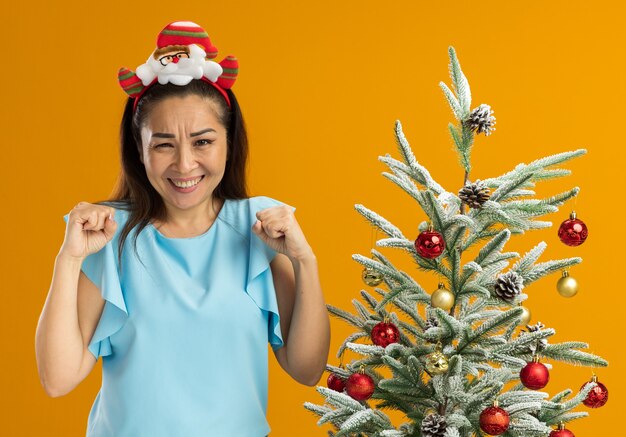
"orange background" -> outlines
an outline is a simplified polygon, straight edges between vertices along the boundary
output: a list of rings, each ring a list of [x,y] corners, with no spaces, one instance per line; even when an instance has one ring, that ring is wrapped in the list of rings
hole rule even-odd
[[[268,195],[297,207],[296,216],[317,255],[326,302],[353,312],[351,300],[360,296],[362,267],[350,258],[353,253],[369,254],[373,239],[369,225],[353,208],[359,202],[387,218],[411,238],[425,215],[408,195],[380,175],[388,169],[376,157],[389,153],[398,158],[393,132],[394,120],[399,119],[419,161],[451,192],[459,189],[463,178],[446,126],[453,118],[437,83],[449,81],[447,47],[453,44],[472,89],[472,108],[483,102],[492,106],[497,121],[495,134],[476,138],[471,179],[498,176],[517,165],[546,155],[584,147],[590,152],[567,165],[574,175],[538,186],[542,197],[576,186],[582,187],[575,209],[591,230],[587,243],[574,249],[559,243],[555,227],[514,238],[507,248],[524,252],[543,240],[549,246],[541,260],[580,255],[585,261],[571,271],[582,286],[576,298],[564,299],[554,291],[558,273],[527,287],[532,318],[558,330],[552,342],[575,340],[589,342],[591,351],[608,359],[612,365],[598,373],[611,392],[609,404],[569,427],[578,436],[598,436],[620,427],[625,368],[621,346],[624,245],[619,223],[624,219],[624,70],[624,6],[619,2],[554,1],[550,2],[413,2],[210,2],[189,0],[182,9],[156,6],[156,2],[12,2],[4,7],[1,35],[5,43],[2,116],[3,132],[0,232],[3,280],[1,314],[0,434],[10,436],[80,436],[85,434],[87,415],[100,384],[100,364],[80,386],[62,398],[48,398],[39,383],[34,352],[35,329],[50,283],[54,259],[62,242],[65,226],[62,216],[80,201],[96,201],[110,194],[118,173],[118,128],[125,96],[115,79],[119,66],[135,69],[152,52],[157,34],[168,22],[191,19],[204,27],[219,50],[218,60],[231,53],[240,60],[240,75],[234,87],[246,118],[251,145],[249,180],[252,195]],[[324,403],[314,388],[300,385],[286,376],[271,354],[268,418],[274,436],[322,436],[329,426],[317,427],[315,417],[301,406],[306,401]],[[554,394],[568,386],[575,390],[591,376],[591,369],[555,362],[547,392]],[[416,271],[407,254],[389,249],[380,250],[430,290],[436,287],[436,277]],[[333,317],[330,363],[339,364],[334,353],[353,328]],[[571,200],[561,211],[546,218],[558,225],[574,206]]]

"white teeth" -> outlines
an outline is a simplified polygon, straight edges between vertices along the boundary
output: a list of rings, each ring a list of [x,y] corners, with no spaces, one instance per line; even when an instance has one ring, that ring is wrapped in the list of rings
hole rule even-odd
[[[187,188],[196,185],[201,179],[201,177],[198,178],[194,180],[183,182],[177,182],[173,180],[172,181],[176,186],[182,188]]]

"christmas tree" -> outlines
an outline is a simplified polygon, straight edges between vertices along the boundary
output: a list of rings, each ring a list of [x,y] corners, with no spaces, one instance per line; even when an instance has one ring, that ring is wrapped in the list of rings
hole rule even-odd
[[[573,437],[566,427],[567,422],[589,415],[586,411],[571,411],[582,403],[590,407],[601,407],[608,399],[608,390],[595,376],[575,393],[568,389],[552,396],[542,390],[549,380],[550,364],[541,362],[546,359],[595,368],[609,365],[605,359],[581,350],[589,346],[576,340],[551,345],[548,340],[556,331],[539,323],[529,325],[529,312],[521,303],[527,299],[524,288],[547,275],[563,271],[557,287],[562,296],[573,296],[577,290],[576,280],[567,274],[568,268],[583,261],[578,257],[538,262],[547,245],[543,241],[522,256],[503,248],[512,235],[552,226],[550,222],[537,220],[579,193],[578,186],[545,199],[534,198],[536,183],[570,174],[570,170],[554,167],[587,152],[583,149],[557,154],[519,165],[499,177],[471,181],[471,150],[476,134],[491,135],[496,121],[490,106],[482,104],[471,110],[471,90],[453,49],[449,47],[451,87],[439,83],[458,123],[449,123],[449,131],[465,176],[459,192],[449,192],[417,161],[403,133],[401,123],[396,120],[395,133],[401,161],[387,154],[378,158],[392,170],[382,174],[406,192],[418,203],[428,219],[419,224],[419,235],[413,240],[404,236],[401,230],[377,213],[359,204],[354,207],[371,225],[388,237],[377,241],[376,246],[401,249],[411,256],[421,274],[435,274],[441,281],[437,290],[429,294],[413,277],[395,267],[379,250],[371,249],[372,259],[355,253],[352,259],[364,266],[363,279],[379,296],[360,290],[364,302],[353,300],[357,315],[328,304],[328,312],[358,329],[345,339],[337,353],[339,367],[327,363],[328,387],[318,386],[317,390],[324,398],[324,405],[307,402],[303,406],[319,417],[317,425],[332,424],[335,431],[328,431],[329,436],[382,436],[465,437],[486,435]],[[586,225],[573,214],[559,228],[560,241],[572,247],[583,243],[588,235]],[[407,421],[395,427],[383,409],[398,410]],[[351,350],[360,358],[343,365],[343,352]],[[387,369],[391,377],[383,377],[381,369]],[[374,287],[384,282],[386,288]]]

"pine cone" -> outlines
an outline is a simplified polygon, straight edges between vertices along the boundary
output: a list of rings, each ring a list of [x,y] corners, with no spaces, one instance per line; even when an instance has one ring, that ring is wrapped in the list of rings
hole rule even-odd
[[[490,193],[489,189],[485,186],[483,182],[478,179],[473,183],[468,182],[463,188],[459,191],[458,196],[462,201],[472,208],[480,208],[490,197]]]
[[[544,328],[546,326],[539,321],[534,325],[526,325],[526,327],[529,331],[530,332],[535,332],[540,330]]]
[[[548,340],[544,338],[537,341],[537,342],[529,344],[528,348],[531,354],[535,354],[544,350],[545,350],[548,345]],[[526,325],[527,330],[528,328],[528,333],[539,331],[545,327],[542,323],[538,321],[535,325]],[[522,330],[519,335],[523,335],[527,333],[526,331]]]
[[[425,327],[424,329],[425,331],[433,327],[438,327],[439,325],[439,324],[438,320],[434,317],[428,317],[428,318],[425,323]]]
[[[484,132],[486,136],[489,136],[494,129],[496,128],[492,126],[495,124],[495,118],[491,115],[493,112],[488,104],[481,104],[470,113],[468,118],[463,122],[472,130],[479,134]]]
[[[439,415],[434,413],[425,417],[422,422],[421,427],[422,437],[443,437],[446,431],[447,425],[446,421],[444,416]]]
[[[431,316],[429,316],[426,321],[425,323],[424,332],[431,328],[440,326],[438,321],[435,317]],[[426,340],[430,343],[435,343],[438,341],[434,339],[428,339],[430,340]]]
[[[522,277],[514,271],[510,271],[497,277],[494,288],[497,295],[504,300],[511,301],[519,294],[524,287]]]

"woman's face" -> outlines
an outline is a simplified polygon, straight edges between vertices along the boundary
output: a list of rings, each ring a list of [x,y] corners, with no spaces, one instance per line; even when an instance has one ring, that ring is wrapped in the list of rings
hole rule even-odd
[[[196,95],[190,95],[183,97],[170,97],[154,105],[149,116],[141,130],[142,146],[141,160],[145,167],[148,178],[155,189],[161,196],[167,207],[182,210],[211,205],[212,193],[224,175],[227,156],[227,144],[226,129],[218,120],[215,113],[216,105]],[[195,182],[201,178],[193,187],[176,187],[172,181],[182,182],[182,180]]]

